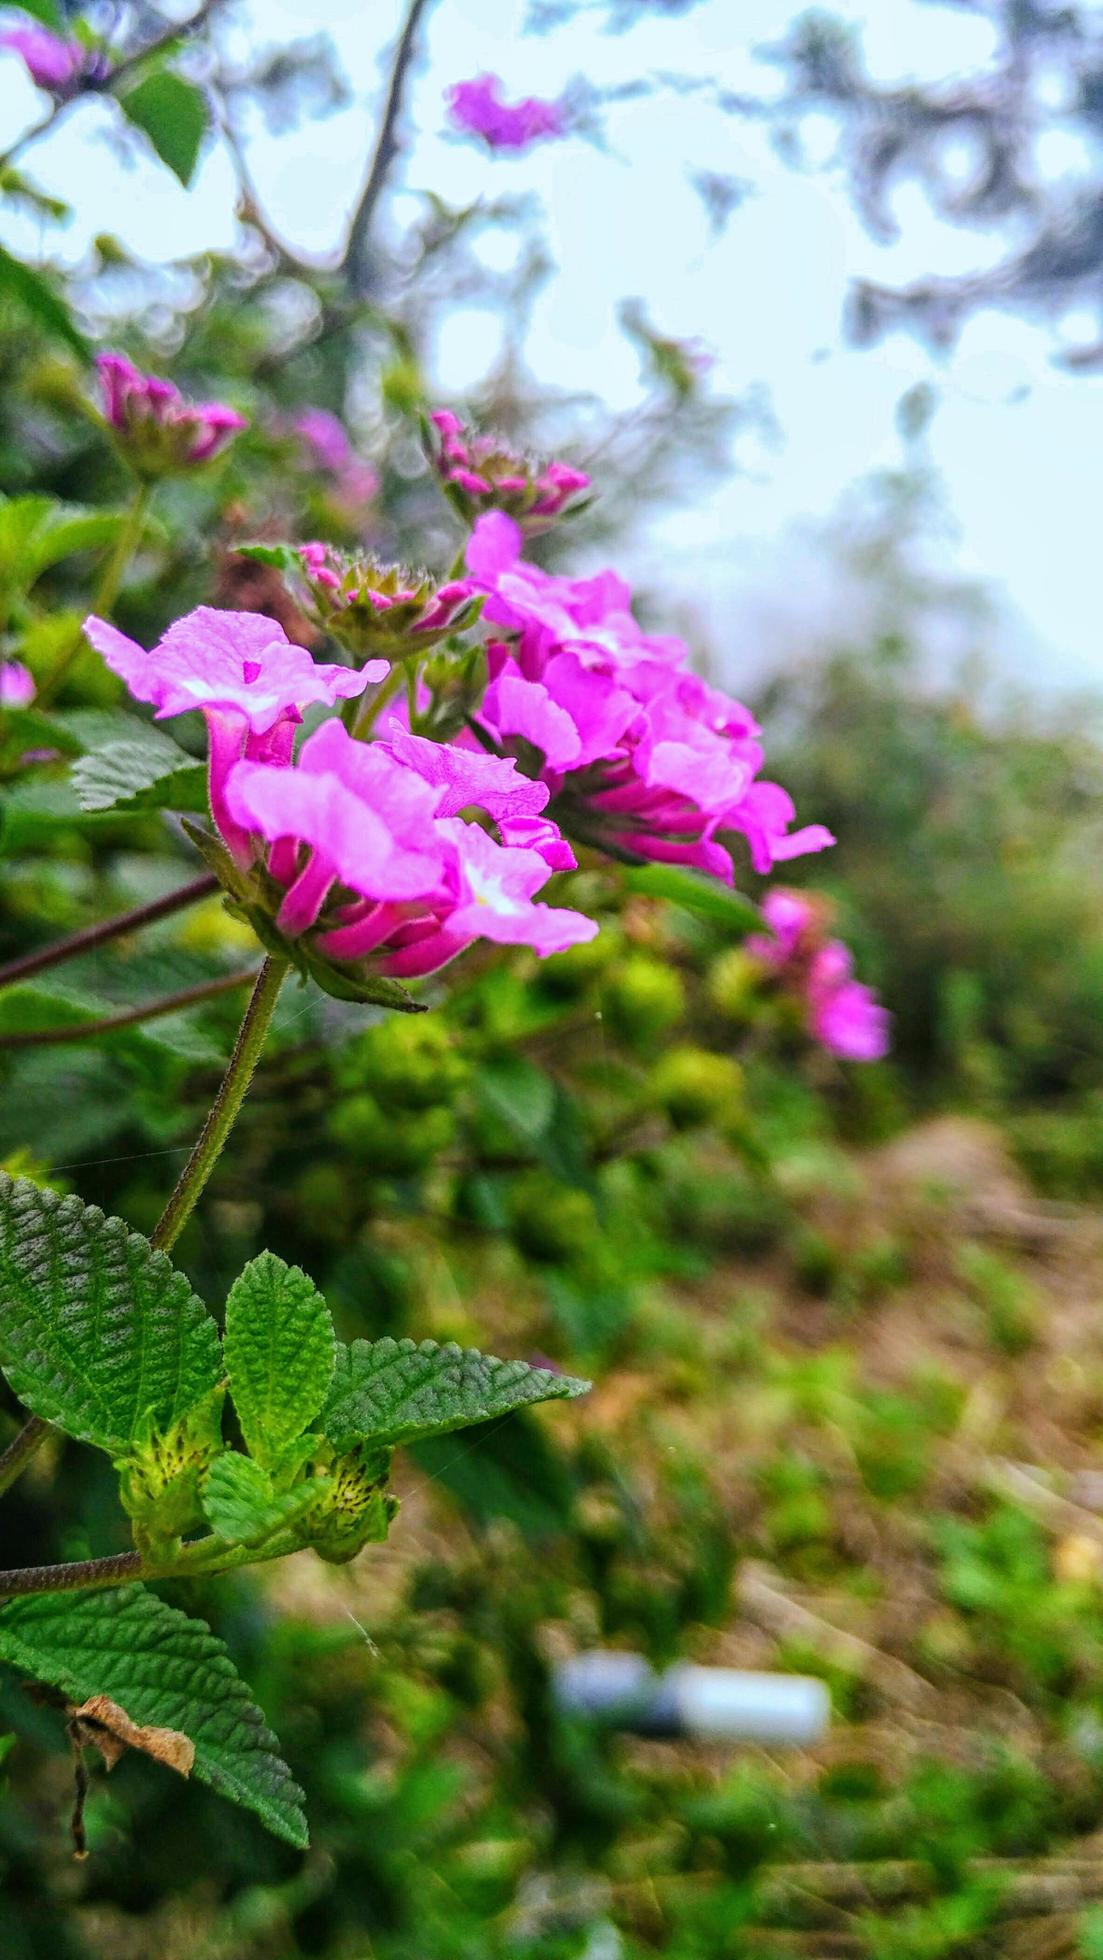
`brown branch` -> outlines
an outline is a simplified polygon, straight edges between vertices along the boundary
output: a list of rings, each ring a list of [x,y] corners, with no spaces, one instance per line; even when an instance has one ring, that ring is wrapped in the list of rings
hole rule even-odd
[[[417,51],[417,34],[428,0],[411,0],[403,29],[396,46],[380,131],[363,189],[352,216],[342,265],[348,284],[359,297],[370,292],[373,282],[369,248],[371,228],[377,206],[400,147],[396,133],[409,69]]]
[[[21,957],[0,968],[0,989],[26,979],[53,966],[78,956],[114,938],[136,930],[208,896],[218,889],[218,880],[213,874],[205,873],[186,885],[158,899],[83,929],[38,951]]]
[[[153,1002],[144,1003],[117,1013],[61,1027],[0,1034],[0,1049],[16,1049],[45,1046],[82,1041],[129,1026],[141,1024],[181,1010],[252,982],[256,976],[256,968],[247,968],[176,992]]]

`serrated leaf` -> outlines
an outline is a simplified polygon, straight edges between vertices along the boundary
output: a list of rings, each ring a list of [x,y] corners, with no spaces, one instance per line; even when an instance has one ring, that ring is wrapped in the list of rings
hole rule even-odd
[[[445,1433],[501,1416],[521,1407],[553,1399],[572,1399],[589,1391],[590,1383],[521,1362],[503,1360],[455,1345],[386,1338],[373,1342],[360,1340],[338,1350],[334,1381],[320,1423],[333,1449],[340,1454],[361,1444],[387,1446]]]
[[[147,75],[118,98],[122,109],[132,124],[146,135],[159,158],[169,167],[186,188],[191,182],[209,120],[208,106],[203,91],[169,69],[161,68]]]
[[[0,1657],[18,1670],[55,1687],[77,1703],[104,1694],[120,1705],[135,1724],[172,1729],[189,1737],[195,1747],[193,1774],[226,1798],[252,1811],[277,1836],[300,1850],[309,1843],[302,1794],[278,1753],[278,1745],[224,1648],[205,1623],[186,1615],[137,1586],[78,1595],[46,1594],[10,1602],[0,1609]]]
[[[92,348],[75,323],[69,309],[42,274],[26,265],[0,245],[0,300],[9,296],[34,317],[42,328],[64,341],[84,364],[91,364]]]
[[[207,806],[205,769],[168,737],[155,730],[137,727],[132,735],[82,756],[72,766],[72,783],[82,811],[135,810],[164,807],[201,813]]]
[[[292,1526],[313,1509],[329,1485],[325,1479],[311,1479],[282,1494],[274,1492],[272,1479],[258,1461],[228,1450],[215,1459],[203,1482],[202,1501],[205,1517],[216,1535],[238,1545],[257,1546],[278,1531]]]
[[[33,1413],[116,1457],[125,1455],[150,1426],[166,1430],[213,1390],[220,1379],[220,1349],[214,1322],[181,1273],[122,1222],[79,1200],[0,1173],[0,1366],[17,1398]]]
[[[685,867],[669,864],[650,863],[625,869],[620,879],[627,890],[669,900],[698,915],[745,932],[760,929],[762,922],[759,909],[744,895],[715,879]]]
[[[323,1297],[306,1274],[266,1251],[252,1261],[232,1285],[226,1304],[224,1359],[234,1405],[249,1452],[265,1467],[274,1467],[287,1448],[306,1430],[324,1403],[334,1371],[334,1336],[330,1312]]]

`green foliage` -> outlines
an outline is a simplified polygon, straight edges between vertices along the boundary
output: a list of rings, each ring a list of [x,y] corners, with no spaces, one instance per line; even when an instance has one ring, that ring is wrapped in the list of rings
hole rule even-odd
[[[224,1796],[256,1814],[271,1832],[295,1847],[304,1848],[308,1840],[301,1793],[278,1754],[276,1742],[233,1667],[224,1646],[202,1622],[188,1617],[137,1586],[72,1598],[51,1594],[10,1602],[0,1609],[0,1657],[22,1672],[61,1690],[69,1699],[81,1703],[95,1695],[108,1695],[138,1724],[174,1729],[188,1736],[195,1746],[194,1774]]]
[[[208,106],[202,90],[167,68],[158,68],[142,77],[137,83],[120,94],[119,104],[129,121],[146,135],[159,158],[169,167],[186,188],[191,182],[209,123]]]
[[[82,811],[135,810],[165,807],[199,813],[206,810],[206,770],[162,732],[150,729],[138,735],[102,746],[75,761],[71,779]]]
[[[0,1174],[0,1365],[15,1394],[32,1412],[71,1435],[121,1457],[155,1427],[164,1430],[181,1421],[216,1388],[219,1378],[219,1347],[216,1326],[182,1274],[120,1220],[34,1183]]]
[[[328,1442],[339,1452],[367,1444],[374,1446],[408,1443],[478,1423],[542,1401],[573,1398],[586,1393],[590,1384],[517,1361],[505,1361],[451,1344],[386,1338],[373,1342],[359,1340],[338,1350],[333,1382],[320,1422]]]
[[[299,1268],[290,1267],[269,1252],[253,1260],[234,1283],[227,1297],[224,1354],[231,1393],[246,1444],[257,1464],[278,1476],[288,1452],[323,1408],[334,1373],[334,1333],[327,1304],[314,1285]]]

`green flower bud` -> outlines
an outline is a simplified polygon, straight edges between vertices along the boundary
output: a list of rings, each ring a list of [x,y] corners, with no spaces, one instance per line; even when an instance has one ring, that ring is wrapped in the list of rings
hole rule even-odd
[[[392,1454],[366,1445],[336,1460],[327,1475],[328,1490],[310,1519],[310,1541],[316,1553],[327,1562],[339,1564],[351,1561],[367,1543],[384,1542],[399,1507],[399,1500],[386,1492]]]

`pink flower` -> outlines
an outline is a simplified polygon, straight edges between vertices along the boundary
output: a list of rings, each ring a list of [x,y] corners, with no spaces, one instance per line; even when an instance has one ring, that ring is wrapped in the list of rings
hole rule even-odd
[[[32,704],[36,695],[36,685],[32,675],[26,667],[17,661],[0,662],[0,708],[13,709],[24,709]]]
[[[827,1049],[845,1059],[865,1061],[879,1060],[888,1052],[890,1018],[871,989],[853,978],[852,957],[842,942],[824,937],[829,909],[823,901],[791,890],[772,890],[763,902],[763,914],[770,936],[754,935],[747,942],[747,949],[802,1003],[810,1033]]]
[[[767,873],[777,861],[826,847],[834,840],[821,825],[791,831],[795,808],[783,788],[759,778],[763,757],[757,726],[745,707],[692,674],[680,639],[646,634],[632,615],[630,591],[612,571],[580,581],[550,575],[520,559],[521,531],[502,513],[490,513],[477,522],[467,555],[474,581],[487,593],[483,617],[511,637],[489,648],[491,678],[477,718],[497,747],[535,751],[561,817],[573,834],[639,855],[695,866],[731,882],[734,870],[725,835],[743,833],[754,869]]]
[[[485,74],[453,85],[446,93],[450,118],[456,128],[481,137],[491,150],[521,152],[540,141],[563,137],[567,132],[567,118],[563,103],[535,98],[525,98],[511,105],[502,100],[500,79],[492,74]]]
[[[228,771],[241,756],[288,761],[295,729],[306,707],[354,697],[387,668],[380,662],[375,673],[315,662],[306,650],[289,642],[281,626],[263,615],[201,607],[174,623],[149,653],[106,621],[90,615],[83,624],[87,638],[137,699],[153,706],[158,720],[199,708],[208,726],[211,811],[235,855],[248,855],[247,841],[236,831],[223,797]]]
[[[45,27],[32,22],[14,25],[0,30],[0,48],[9,48],[21,58],[32,80],[38,87],[59,95],[68,94],[83,70],[101,65],[79,41],[62,39]]]
[[[499,510],[518,521],[530,533],[545,528],[569,507],[578,507],[578,499],[592,479],[585,473],[557,460],[545,463],[519,455],[494,435],[471,435],[451,410],[435,410],[428,418],[437,435],[432,455],[433,464],[450,499],[468,523],[485,511]]]
[[[307,739],[293,767],[243,759],[230,772],[226,788],[227,813],[283,894],[274,924],[288,939],[310,934],[312,947],[324,960],[357,963],[370,959],[378,973],[405,978],[434,972],[478,938],[529,945],[543,954],[594,936],[596,924],[573,912],[532,902],[552,871],[545,853],[533,843],[501,844],[475,824],[448,813],[472,806],[501,813],[500,824],[535,821],[542,787],[514,778],[511,765],[432,743],[396,730],[393,742],[364,744],[353,740],[338,720],[330,720]]]
[[[236,433],[247,426],[246,419],[224,404],[196,404],[185,401],[173,384],[159,377],[142,375],[123,354],[105,352],[97,357],[105,415],[132,467],[141,475],[153,478],[208,462],[224,448]]]

